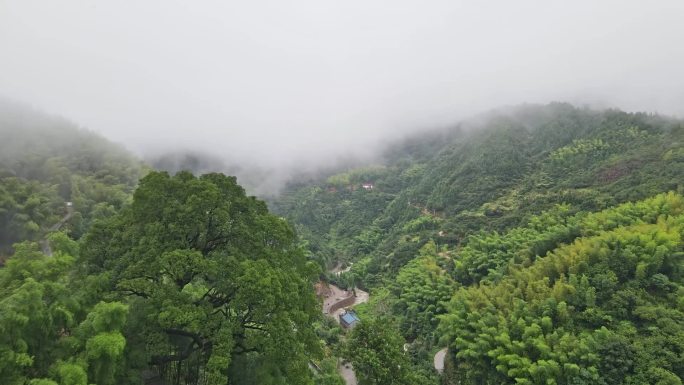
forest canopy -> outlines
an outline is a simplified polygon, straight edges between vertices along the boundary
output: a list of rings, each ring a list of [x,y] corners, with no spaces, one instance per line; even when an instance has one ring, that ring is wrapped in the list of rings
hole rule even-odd
[[[197,384],[224,384],[250,378],[261,379],[262,383],[311,383],[311,374],[306,362],[320,351],[310,323],[320,315],[312,288],[317,268],[305,259],[295,240],[294,232],[284,220],[269,214],[264,203],[246,195],[234,178],[215,173],[197,177],[186,172],[172,177],[165,173],[152,172],[141,180],[131,203],[115,215],[95,225],[80,245],[60,234],[54,240],[56,255],[46,257],[31,243],[18,244],[16,253],[0,271],[3,307],[1,325],[3,333],[1,376],[9,385],[44,379],[45,383],[110,385],[140,383],[142,376],[157,376],[170,383]]]
[[[681,384],[684,327],[682,274],[684,270],[682,228],[684,157],[684,122],[657,115],[609,110],[597,111],[556,103],[544,106],[528,105],[493,113],[475,122],[465,122],[453,129],[427,133],[389,147],[383,167],[345,171],[310,184],[294,185],[274,204],[274,209],[292,221],[321,268],[348,267],[339,277],[331,273],[326,278],[343,286],[356,286],[370,291],[370,302],[357,308],[363,319],[383,319],[403,336],[414,372],[425,373],[437,351],[447,346],[446,369],[440,381],[424,374],[423,380],[453,384]]]
[[[2,110],[0,168],[0,318],[0,379],[11,385],[101,385],[155,383],[180,385],[269,384],[341,385],[340,369],[353,367],[360,384],[601,384],[680,384],[684,371],[684,184],[684,123],[658,115],[579,109],[563,103],[544,106],[525,106],[446,130],[430,132],[390,145],[382,162],[292,184],[285,193],[268,204],[246,194],[234,177],[216,173],[200,175],[152,171],[118,146],[63,120],[20,109]],[[313,288],[330,285],[371,292],[369,302],[354,306],[361,324],[345,333],[333,319],[323,316]],[[435,370],[432,359],[446,348],[443,373]]]
[[[38,112],[25,106],[0,99],[0,204],[0,257],[11,254],[13,243],[25,240],[37,241],[43,238],[49,230],[69,213],[66,204],[71,201],[71,213],[63,226],[73,238],[78,238],[85,233],[94,220],[112,215],[126,204],[140,177],[146,172],[146,168],[123,148],[64,119]]]

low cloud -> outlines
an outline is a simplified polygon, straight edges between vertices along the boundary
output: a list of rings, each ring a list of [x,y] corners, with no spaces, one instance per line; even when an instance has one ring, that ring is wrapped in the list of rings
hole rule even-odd
[[[384,143],[421,130],[449,125],[464,117],[502,105],[560,101],[684,116],[684,44],[683,1],[674,0],[645,3],[641,1],[496,1],[482,2],[430,1],[276,1],[230,2],[214,0],[195,2],[156,0],[137,2],[94,0],[55,2],[24,0],[0,2],[0,93],[69,118],[131,148],[146,158],[157,158],[171,152],[211,155],[228,169],[238,164],[260,169],[273,180],[280,180],[294,170],[314,170],[332,165],[340,159],[373,158]]]

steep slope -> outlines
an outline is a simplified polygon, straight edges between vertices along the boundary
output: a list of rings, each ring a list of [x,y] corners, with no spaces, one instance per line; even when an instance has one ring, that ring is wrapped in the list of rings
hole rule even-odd
[[[335,175],[312,185],[294,186],[274,205],[274,209],[294,222],[305,239],[309,242],[312,253],[327,268],[339,261],[346,262],[365,260],[367,269],[357,272],[365,284],[372,285],[374,275],[384,272],[394,272],[417,254],[418,249],[429,239],[452,247],[462,243],[468,235],[483,230],[504,230],[522,223],[530,216],[552,208],[558,203],[569,204],[570,213],[586,210],[600,210],[625,201],[640,199],[662,192],[683,189],[681,178],[684,173],[684,127],[681,121],[655,115],[627,113],[613,110],[597,111],[576,108],[567,104],[553,104],[544,106],[531,105],[492,113],[475,121],[466,122],[452,130],[412,138],[389,149],[383,165]],[[362,183],[373,183],[373,189],[363,189]]]
[[[448,378],[454,384],[533,384],[542,383],[565,384],[678,384],[684,373],[681,354],[684,349],[684,269],[684,197],[673,192],[635,203],[628,203],[597,213],[555,217],[536,217],[531,223],[500,236],[479,237],[454,255],[456,259],[455,280],[464,284],[456,289],[441,316],[437,333],[450,349]],[[401,290],[418,290],[416,285]],[[420,297],[416,303],[426,303]]]
[[[414,373],[420,373],[421,383],[437,384],[432,367],[434,354],[448,346],[442,384],[681,384],[684,320],[681,298],[684,292],[684,239],[682,229],[684,158],[684,122],[655,115],[579,109],[564,103],[544,106],[527,106],[496,112],[446,131],[413,138],[390,148],[382,165],[350,170],[311,184],[294,185],[273,207],[294,222],[313,258],[326,270],[341,263],[353,265],[342,275],[328,274],[326,278],[343,286],[358,285],[370,290],[370,303],[356,308],[362,320],[380,319],[385,328],[395,328],[403,335]]]
[[[424,383],[437,383],[430,373],[434,352],[449,346],[443,383],[476,384],[681,383],[681,337],[684,326],[681,304],[683,243],[681,222],[684,167],[684,124],[680,121],[655,115],[579,109],[564,103],[544,106],[526,106],[493,113],[449,130],[410,139],[389,149],[384,164],[343,172],[311,184],[296,185],[273,206],[296,223],[314,258],[326,269],[341,263],[354,263],[349,271],[339,276],[329,274],[327,278],[343,285],[360,285],[371,290],[371,302],[356,309],[363,319],[383,318],[385,325],[397,327],[406,340],[413,367],[423,375]]]
[[[0,100],[0,203],[0,254],[11,252],[11,245],[20,240],[37,240],[67,213],[66,202],[73,202],[73,214],[66,226],[73,237],[79,237],[94,219],[111,215],[126,202],[144,171],[142,164],[122,148],[91,132],[86,131],[63,119],[41,113],[22,105]]]

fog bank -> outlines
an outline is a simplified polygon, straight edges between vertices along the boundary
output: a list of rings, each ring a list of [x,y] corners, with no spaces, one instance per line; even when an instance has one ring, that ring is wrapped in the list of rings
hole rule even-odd
[[[684,43],[684,1],[672,0],[646,3],[642,1],[502,1],[472,2],[448,1],[252,1],[248,2],[147,0],[141,1],[74,0],[59,2],[35,0],[0,0],[0,93],[67,117],[114,140],[123,143],[142,156],[155,156],[179,149],[216,156],[225,164],[243,163],[264,170],[265,175],[284,175],[293,169],[313,169],[332,165],[341,158],[373,157],[382,143],[422,129],[449,125],[466,116],[503,105],[560,101],[684,116]]]

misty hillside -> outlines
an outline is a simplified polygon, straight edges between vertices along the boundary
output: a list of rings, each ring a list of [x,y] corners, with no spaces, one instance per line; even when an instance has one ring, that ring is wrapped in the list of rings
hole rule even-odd
[[[283,185],[296,175],[303,174],[294,169],[287,172],[274,170],[240,159],[231,159],[227,154],[213,155],[207,152],[186,150],[167,151],[160,155],[148,155],[145,159],[146,164],[157,170],[166,171],[172,174],[182,171],[189,171],[196,175],[214,172],[219,172],[237,177],[239,182],[246,190],[248,194],[259,196],[263,198],[277,196]]]
[[[313,252],[328,268],[336,263],[358,260],[360,255],[372,256],[373,272],[397,269],[427,240],[438,234],[437,243],[454,246],[462,243],[467,235],[484,230],[504,230],[522,223],[531,215],[540,213],[562,203],[570,205],[570,212],[600,210],[626,201],[642,199],[661,192],[682,191],[684,170],[684,127],[682,121],[657,115],[627,113],[616,110],[598,111],[577,108],[567,104],[552,104],[544,106],[531,105],[493,112],[485,117],[466,122],[451,130],[415,136],[388,149],[385,164],[356,169],[330,176],[313,185],[298,186],[294,184],[273,207],[298,225],[303,236],[311,243]],[[418,240],[405,241],[405,234],[418,234]],[[374,186],[368,190],[363,188],[364,182]]]
[[[126,203],[143,172],[142,164],[123,148],[64,119],[47,115],[16,103],[0,100],[0,204],[0,253],[7,252],[13,243],[22,240],[38,240],[54,225],[67,214],[66,202],[73,202],[73,213],[64,226],[77,239],[94,219],[111,215]]]
[[[385,324],[394,324],[408,344],[416,371],[430,384],[433,354],[448,346],[443,384],[616,384],[675,383],[684,373],[680,352],[684,351],[683,269],[684,121],[656,115],[582,109],[566,104],[552,104],[544,106],[529,105],[498,111],[460,125],[456,129],[416,136],[388,150],[385,164],[348,170],[311,184],[295,184],[272,206],[293,222],[312,256],[325,271],[344,271],[326,274],[326,279],[344,287],[359,287],[370,291],[371,302],[356,308],[362,319],[383,319]]]
[[[566,103],[499,109],[444,130],[426,131],[389,145],[380,161],[338,172],[293,180],[269,205],[279,216],[269,213],[267,204],[246,194],[235,178],[217,173],[194,175],[214,168],[220,161],[204,154],[180,153],[160,157],[154,165],[175,172],[149,171],[125,150],[64,120],[12,105],[2,105],[0,209],[4,266],[0,270],[0,377],[12,385],[115,384],[249,385],[274,384],[343,385],[353,374],[360,384],[440,385],[512,384],[681,384],[684,319],[684,121],[657,115],[577,108]],[[349,302],[358,323],[351,331],[335,320]]]
[[[472,1],[222,1],[0,0],[0,385],[684,385],[684,0]]]

